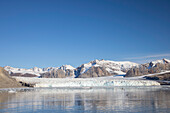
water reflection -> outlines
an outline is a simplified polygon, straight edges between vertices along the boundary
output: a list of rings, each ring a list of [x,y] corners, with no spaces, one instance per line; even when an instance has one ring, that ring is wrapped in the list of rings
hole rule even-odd
[[[51,89],[37,89],[25,91],[24,92],[20,91],[16,93],[12,93],[2,92],[0,94],[0,112],[150,112],[170,112],[170,87],[125,87],[123,88],[117,87],[113,88],[103,88],[81,89],[59,89],[55,88]]]

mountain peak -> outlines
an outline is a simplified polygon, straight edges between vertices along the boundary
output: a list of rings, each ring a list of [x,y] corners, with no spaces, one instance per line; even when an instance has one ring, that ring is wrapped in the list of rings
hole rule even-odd
[[[168,59],[163,58],[163,61],[166,63],[170,63],[170,60]]]
[[[69,70],[74,70],[75,68],[73,66],[69,65],[62,65],[60,68],[60,69],[64,70],[71,69]]]
[[[110,73],[108,74],[110,75],[108,76],[113,75],[117,74],[117,75],[121,74],[125,74],[128,69],[134,67],[134,66],[138,66],[139,64],[127,61],[120,61],[122,62],[117,61],[103,60],[105,59],[99,60],[96,59],[96,60],[90,62],[85,64],[83,64],[79,67],[76,69],[78,69],[77,74],[77,78],[80,74],[82,76],[80,77],[91,76],[90,74],[94,74],[94,76],[98,75],[99,76],[107,76],[109,75],[104,75],[106,74]],[[95,73],[92,73],[93,72]]]

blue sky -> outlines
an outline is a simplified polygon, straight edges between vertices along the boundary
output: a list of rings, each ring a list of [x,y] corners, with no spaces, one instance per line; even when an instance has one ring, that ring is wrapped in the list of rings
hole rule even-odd
[[[170,1],[168,0],[0,0],[0,52],[1,50],[0,59],[0,66],[4,66],[7,65],[15,67],[31,68],[35,66],[42,67],[60,66],[65,64],[69,64],[75,67],[95,59],[117,60],[116,61],[128,60],[141,63],[150,60],[162,58],[170,58]]]

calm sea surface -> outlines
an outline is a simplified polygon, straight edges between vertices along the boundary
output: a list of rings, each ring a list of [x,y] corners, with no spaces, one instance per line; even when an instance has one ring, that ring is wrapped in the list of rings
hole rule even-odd
[[[0,91],[0,112],[12,113],[16,113],[20,112],[27,113],[35,112],[40,113],[44,112],[45,113],[54,113],[52,112],[59,113],[69,112],[80,113],[84,112],[93,113],[97,112],[101,113],[120,112],[124,113],[124,112],[147,113],[170,113],[170,86],[162,86],[158,87],[123,87],[101,88],[55,88],[27,89],[14,92],[10,91],[11,92],[5,91]]]

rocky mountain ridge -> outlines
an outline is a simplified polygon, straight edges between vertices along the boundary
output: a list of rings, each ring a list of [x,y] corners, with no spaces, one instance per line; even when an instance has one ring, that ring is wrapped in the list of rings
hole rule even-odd
[[[34,77],[38,76],[48,78],[64,78],[68,77],[79,78],[96,77],[107,76],[115,75],[119,75],[126,74],[127,71],[131,68],[135,66],[138,66],[139,64],[127,61],[121,61],[123,62],[105,60],[96,60],[89,62],[90,63],[83,64],[80,66],[76,68],[75,68],[70,65],[64,65],[60,67],[53,67],[41,68],[35,67],[31,69],[27,69],[15,68],[9,66],[5,66],[4,69],[8,71],[12,76],[29,76]]]
[[[118,61],[101,60],[95,60],[88,63],[80,65],[82,66],[77,67],[76,72],[76,77],[80,78],[97,77],[106,76],[117,75],[121,75],[126,74],[126,73],[130,68],[138,66],[139,64],[127,61],[118,62]]]
[[[137,67],[134,67],[129,70],[126,74],[125,77],[131,77],[144,75],[156,73],[159,73],[163,71],[170,70],[170,60],[166,59],[162,59],[162,60],[151,61],[150,63],[142,64]]]

